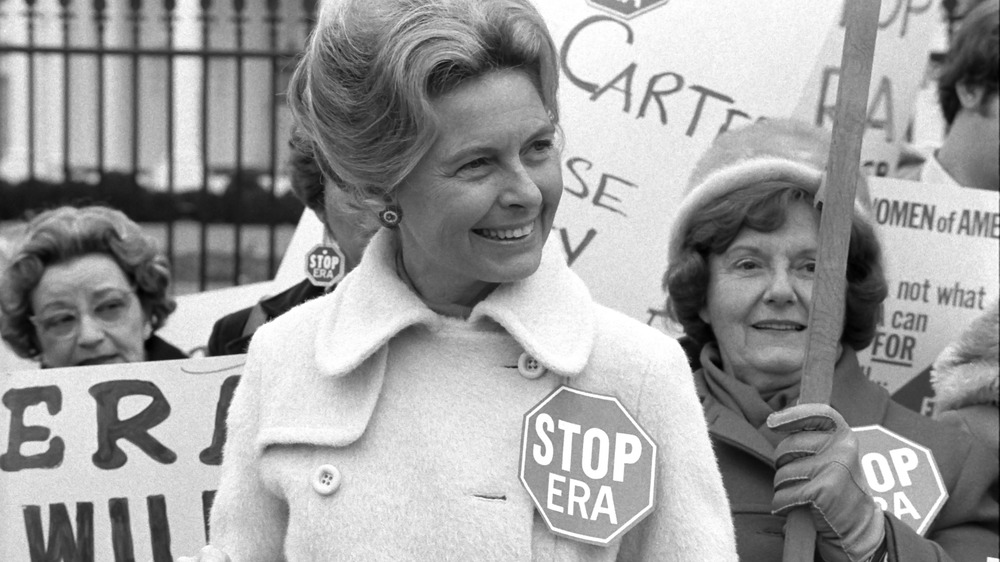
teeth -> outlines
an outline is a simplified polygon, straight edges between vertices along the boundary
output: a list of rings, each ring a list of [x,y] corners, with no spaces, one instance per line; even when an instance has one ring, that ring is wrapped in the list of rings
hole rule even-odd
[[[805,329],[805,327],[801,325],[785,323],[773,323],[763,322],[755,324],[755,327],[759,329],[766,329],[784,331],[801,331]]]
[[[479,229],[474,231],[481,235],[488,238],[501,240],[521,238],[532,233],[534,228],[534,223],[531,223],[523,227],[516,229],[497,230],[495,229]]]

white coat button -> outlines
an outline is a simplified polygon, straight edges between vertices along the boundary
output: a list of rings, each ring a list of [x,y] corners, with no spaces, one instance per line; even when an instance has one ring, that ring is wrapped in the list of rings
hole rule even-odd
[[[546,371],[545,367],[529,354],[525,352],[521,354],[518,360],[518,370],[521,375],[522,376],[528,379],[536,379],[544,375]]]
[[[342,477],[340,471],[335,467],[331,465],[321,465],[315,472],[312,479],[312,485],[315,491],[321,495],[329,495],[335,492],[340,486]]]

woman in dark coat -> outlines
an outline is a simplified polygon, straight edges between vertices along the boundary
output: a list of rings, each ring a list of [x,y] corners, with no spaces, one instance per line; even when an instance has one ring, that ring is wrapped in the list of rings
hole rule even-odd
[[[826,135],[804,123],[770,119],[720,136],[698,163],[672,229],[668,271],[665,278],[670,314],[684,329],[690,348],[700,350],[694,364],[696,383],[731,504],[740,560],[767,561],[782,559],[786,515],[797,506],[808,505],[817,531],[816,561],[866,561],[983,560],[998,553],[998,505],[986,492],[997,480],[997,469],[982,470],[986,453],[969,436],[893,403],[885,390],[867,378],[859,367],[855,352],[867,346],[875,335],[878,311],[887,291],[878,239],[864,203],[855,204],[847,269],[845,317],[830,405],[797,404],[810,326],[809,313],[818,243],[819,212],[813,205],[823,177],[829,147]],[[876,505],[861,469],[857,442],[850,427],[880,425],[932,450],[950,496],[923,537]]]

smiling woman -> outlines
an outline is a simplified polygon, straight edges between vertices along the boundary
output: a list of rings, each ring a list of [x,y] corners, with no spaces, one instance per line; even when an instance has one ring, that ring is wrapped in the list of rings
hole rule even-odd
[[[986,492],[997,485],[996,461],[989,465],[985,451],[968,437],[893,403],[885,390],[863,376],[855,353],[873,341],[880,306],[887,293],[879,242],[865,202],[857,200],[852,217],[845,288],[846,306],[830,405],[797,404],[810,327],[810,314],[820,217],[814,203],[823,180],[829,147],[827,134],[802,122],[769,119],[719,136],[697,165],[673,224],[667,273],[664,280],[671,317],[684,327],[699,394],[732,504],[740,560],[779,560],[783,558],[785,515],[796,506],[809,505],[817,533],[817,558],[829,562],[975,560],[997,553],[998,505]],[[878,424],[933,450],[951,497],[924,537],[876,506],[861,468],[859,447],[850,427]]]
[[[332,292],[295,308],[259,329],[250,346],[246,365],[230,409],[222,475],[211,513],[212,547],[200,555],[202,560],[432,560],[590,560],[595,561],[736,560],[728,507],[686,361],[676,340],[593,302],[584,284],[568,267],[558,242],[547,243],[563,188],[560,161],[557,51],[542,19],[529,0],[337,0],[324,3],[313,35],[290,83],[289,100],[298,127],[310,139],[330,190],[341,190],[383,222],[358,265]],[[518,476],[523,416],[561,384],[619,399],[656,443],[656,510],[639,522],[622,520],[621,538],[604,547],[553,535]],[[580,467],[583,454],[577,446],[562,462]]]

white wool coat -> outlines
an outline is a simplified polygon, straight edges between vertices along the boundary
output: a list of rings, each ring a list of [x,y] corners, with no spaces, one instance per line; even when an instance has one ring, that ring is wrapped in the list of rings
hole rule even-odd
[[[385,230],[376,235],[358,268],[346,277],[335,292],[303,304],[262,327],[252,341],[243,376],[231,404],[221,480],[210,516],[211,543],[229,554],[233,562],[289,560],[566,561],[736,561],[735,540],[728,503],[685,355],[675,340],[626,316],[594,303],[582,282],[568,269],[557,245],[547,245],[540,268],[526,280],[502,285],[475,307],[467,321],[434,314],[397,276],[394,264],[395,236]],[[657,507],[652,514],[607,547],[582,544],[550,534],[517,476],[523,415],[561,384],[618,397],[659,445]],[[334,493],[322,496],[311,484],[318,466],[336,466],[342,478]],[[548,370],[534,381],[520,375],[515,365],[525,351]]]

